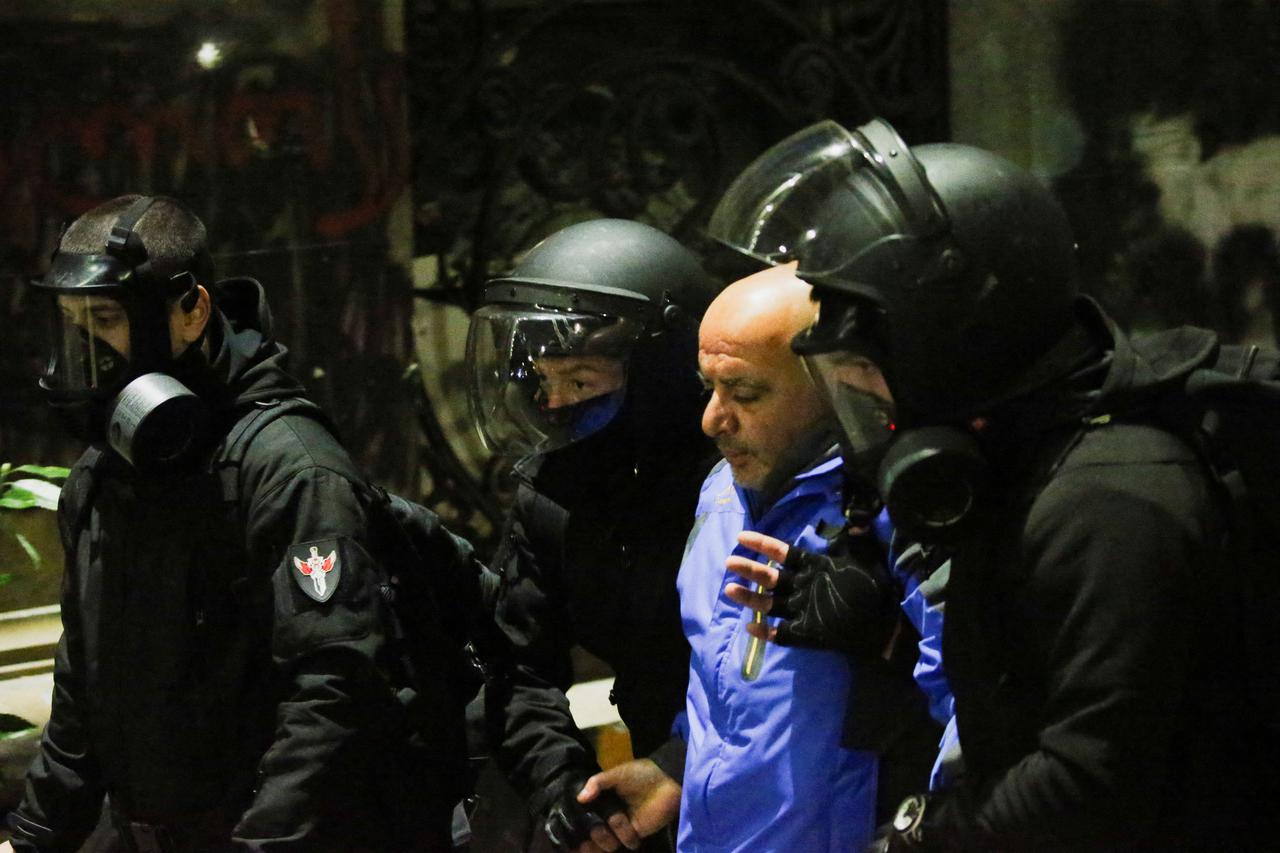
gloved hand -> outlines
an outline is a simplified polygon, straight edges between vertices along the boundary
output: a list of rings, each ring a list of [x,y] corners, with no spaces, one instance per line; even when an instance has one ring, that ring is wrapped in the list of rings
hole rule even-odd
[[[892,583],[876,543],[868,535],[845,538],[836,556],[815,554],[754,532],[740,533],[739,542],[782,566],[777,568],[734,555],[725,562],[728,568],[745,579],[761,585],[764,592],[753,592],[741,586],[731,585],[725,591],[731,600],[785,620],[767,631],[765,638],[780,644],[832,649],[852,655],[881,653],[897,616]],[[761,626],[747,626],[755,634]]]
[[[559,790],[552,800],[544,822],[544,831],[547,837],[560,851],[572,851],[593,840],[592,829],[600,828],[596,835],[606,831],[613,838],[613,833],[609,826],[609,817],[619,813],[628,823],[626,804],[612,791],[602,791],[588,806],[578,802],[577,797],[588,777],[576,775],[568,776],[557,786]],[[623,846],[620,842],[613,848],[596,843],[604,849],[618,849]]]
[[[892,598],[886,573],[855,553],[833,558],[790,547],[774,590],[774,603],[771,613],[785,620],[777,626],[776,642],[780,644],[836,649],[851,654],[876,654],[883,648],[892,626]]]

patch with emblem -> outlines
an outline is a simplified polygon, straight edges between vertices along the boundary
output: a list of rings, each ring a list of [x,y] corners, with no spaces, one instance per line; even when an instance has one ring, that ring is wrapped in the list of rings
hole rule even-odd
[[[323,603],[330,599],[338,587],[341,577],[341,569],[337,539],[317,542],[296,544],[291,547],[287,558],[291,569],[290,573],[303,592],[315,601]]]

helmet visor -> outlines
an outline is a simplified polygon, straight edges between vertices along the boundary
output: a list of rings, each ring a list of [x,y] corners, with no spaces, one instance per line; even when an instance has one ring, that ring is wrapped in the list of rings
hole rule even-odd
[[[732,183],[713,213],[708,227],[709,235],[753,256],[774,264],[796,260],[800,277],[849,276],[860,256],[870,248],[937,233],[944,221],[941,208],[918,163],[890,125],[876,119],[852,133],[832,121],[823,121],[788,137],[760,156]]]
[[[876,391],[878,368],[866,358],[844,351],[833,351],[803,356],[805,365],[821,391],[829,400],[845,435],[845,447],[854,457],[850,462],[875,464],[895,435],[896,410],[893,403]]]
[[[471,318],[466,357],[470,372],[469,400],[483,442],[493,452],[504,455],[520,455],[556,449],[590,435],[609,424],[620,409],[625,395],[627,362],[643,326],[638,321],[616,316],[603,316],[523,306],[489,305],[477,310]]]

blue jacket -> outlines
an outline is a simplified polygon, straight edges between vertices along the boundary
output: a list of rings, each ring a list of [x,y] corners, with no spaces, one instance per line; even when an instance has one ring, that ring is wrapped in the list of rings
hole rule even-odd
[[[686,712],[675,725],[688,744],[683,785],[678,842],[681,853],[727,853],[731,851],[858,851],[873,833],[877,764],[874,755],[840,748],[846,701],[857,701],[846,659],[839,653],[766,644],[761,673],[756,681],[743,680],[742,663],[750,638],[744,629],[752,614],[723,595],[724,585],[738,579],[724,567],[731,552],[758,558],[736,544],[737,533],[749,528],[819,553],[825,550],[827,541],[814,530],[819,523],[842,524],[840,458],[825,459],[796,477],[787,493],[760,515],[752,509],[759,496],[735,486],[729,466],[721,462],[702,486],[695,523],[678,576],[684,630],[692,648]]]
[[[931,716],[945,727],[939,747],[939,755],[931,774],[929,787],[936,790],[948,781],[947,769],[956,769],[960,748],[958,731],[955,719],[955,701],[946,677],[942,656],[942,640],[945,606],[945,588],[951,563],[944,553],[923,548],[918,544],[912,544],[900,552],[894,547],[893,530],[887,511],[881,512],[875,523],[876,535],[889,547],[893,576],[903,591],[901,608],[921,638],[918,645],[919,657],[913,673],[917,684],[927,698]]]

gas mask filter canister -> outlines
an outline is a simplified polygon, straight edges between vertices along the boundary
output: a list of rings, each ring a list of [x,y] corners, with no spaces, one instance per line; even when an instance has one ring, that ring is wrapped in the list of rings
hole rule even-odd
[[[150,470],[179,462],[186,458],[198,444],[205,427],[207,414],[203,401],[181,382],[166,374],[152,372],[134,379],[117,395],[110,408],[107,431],[108,444],[122,457],[139,470]]]

